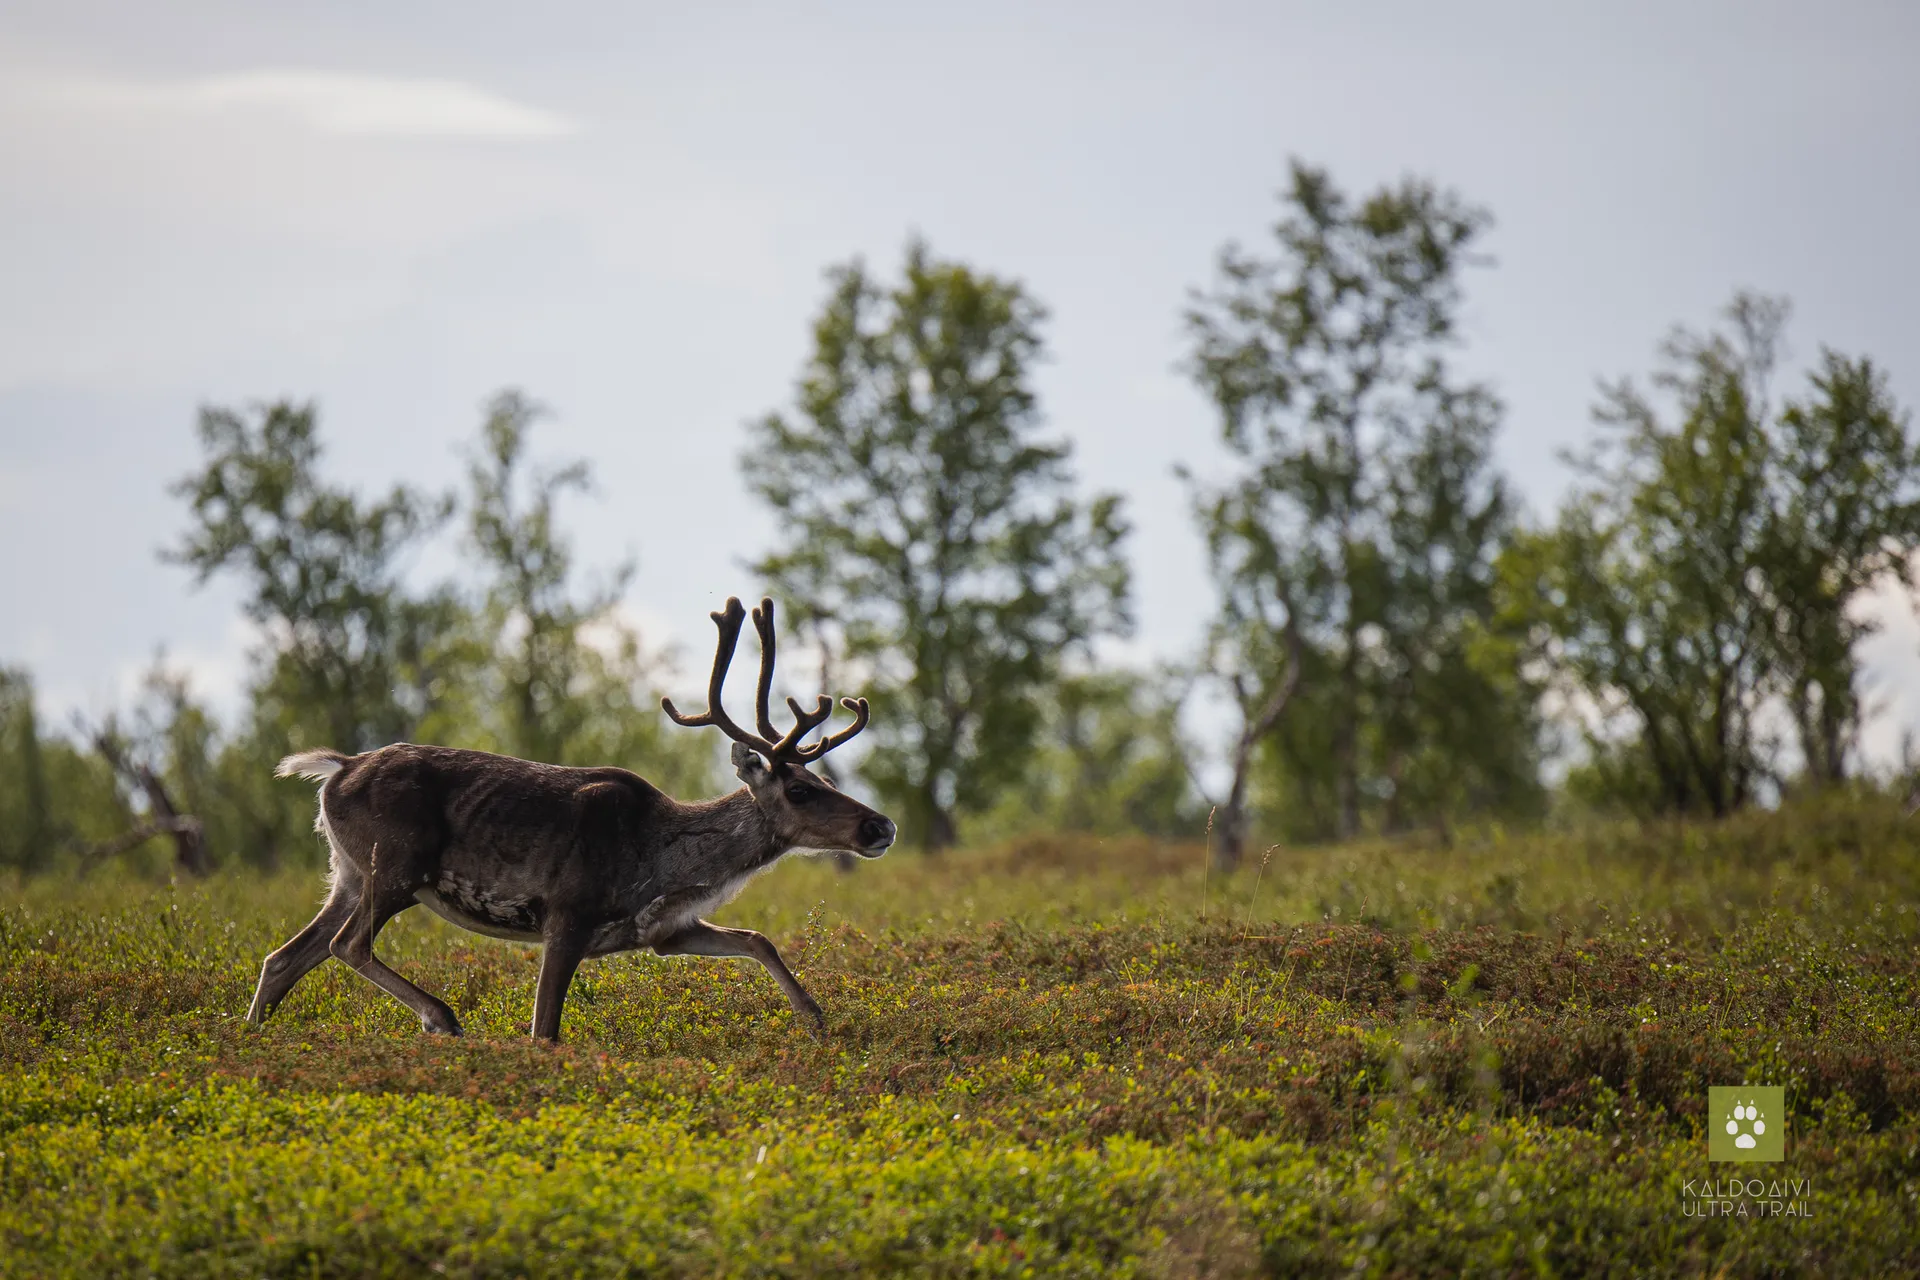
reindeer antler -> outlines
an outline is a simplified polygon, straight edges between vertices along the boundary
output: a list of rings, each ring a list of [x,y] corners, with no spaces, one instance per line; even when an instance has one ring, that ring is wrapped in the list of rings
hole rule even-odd
[[[796,747],[798,758],[804,761],[815,760],[844,743],[862,731],[869,723],[870,711],[867,699],[842,697],[839,701],[841,705],[855,714],[855,723],[817,743]],[[825,719],[830,712],[830,700],[823,695],[820,703],[824,710],[815,724]]]
[[[723,707],[723,687],[745,617],[745,610],[737,597],[729,597],[724,610],[710,613],[719,633],[709,684],[709,705],[706,712],[691,716],[681,715],[668,697],[662,697],[662,707],[675,723],[685,727],[718,726],[730,739],[748,746],[772,759],[775,746],[765,738],[742,730],[728,716]],[[763,654],[763,686],[770,680],[771,670]]]
[[[716,725],[733,740],[754,749],[772,762],[785,761],[803,763],[815,760],[852,738],[867,726],[870,716],[867,699],[842,698],[840,704],[856,714],[855,723],[817,743],[805,744],[800,740],[831,717],[833,700],[825,694],[819,695],[815,708],[808,712],[792,697],[785,699],[796,720],[794,726],[782,737],[772,725],[769,708],[776,649],[774,603],[767,597],[751,613],[761,644],[761,661],[756,690],[755,714],[759,734],[748,733],[733,722],[722,707],[723,686],[737,644],[746,611],[737,597],[729,597],[725,609],[711,614],[719,633],[709,687],[709,710],[691,717],[679,713],[669,698],[662,698],[662,707],[677,724],[690,727]]]

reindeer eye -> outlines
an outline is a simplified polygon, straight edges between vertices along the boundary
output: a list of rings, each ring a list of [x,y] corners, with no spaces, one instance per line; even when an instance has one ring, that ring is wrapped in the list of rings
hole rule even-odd
[[[792,784],[787,787],[786,793],[789,800],[797,804],[803,804],[810,803],[814,797],[813,789],[802,784]]]

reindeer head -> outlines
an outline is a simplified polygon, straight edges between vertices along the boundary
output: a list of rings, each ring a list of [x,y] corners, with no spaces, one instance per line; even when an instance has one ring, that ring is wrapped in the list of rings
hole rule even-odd
[[[723,687],[746,613],[738,598],[730,597],[723,611],[711,613],[719,634],[709,687],[709,709],[703,714],[683,717],[666,697],[661,706],[676,723],[685,726],[716,725],[733,740],[731,763],[783,844],[791,848],[850,851],[867,858],[880,857],[892,843],[897,832],[893,821],[844,794],[805,766],[857,735],[870,721],[867,700],[843,698],[840,703],[855,714],[855,723],[813,744],[801,740],[831,717],[833,702],[824,693],[810,712],[792,698],[786,699],[796,724],[782,736],[772,726],[768,707],[775,660],[774,605],[765,598],[752,614],[762,651],[756,701],[758,734],[748,733],[733,723],[722,705]]]

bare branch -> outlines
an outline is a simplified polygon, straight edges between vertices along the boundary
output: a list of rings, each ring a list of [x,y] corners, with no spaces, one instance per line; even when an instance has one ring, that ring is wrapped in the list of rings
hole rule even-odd
[[[208,872],[203,825],[198,818],[181,812],[162,780],[147,762],[130,760],[113,729],[111,718],[106,726],[91,735],[96,750],[115,772],[145,795],[152,820],[82,854],[83,867],[97,857],[107,857],[132,847],[157,834],[170,834],[174,837],[176,866],[197,877]]]
[[[199,846],[203,840],[203,826],[199,819],[191,815],[157,818],[140,824],[116,836],[81,849],[79,855],[79,871],[84,874],[97,864],[127,851],[159,835],[172,835],[178,843],[183,837]]]

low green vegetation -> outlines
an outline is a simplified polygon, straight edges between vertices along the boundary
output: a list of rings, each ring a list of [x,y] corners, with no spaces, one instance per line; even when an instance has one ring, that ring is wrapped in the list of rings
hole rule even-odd
[[[1016,1275],[1893,1274],[1920,1266],[1912,1223],[1920,1188],[1920,829],[1888,801],[1864,797],[1693,825],[1280,849],[1224,877],[1196,843],[1050,838],[933,858],[896,856],[845,874],[826,861],[790,860],[720,917],[769,931],[829,1013],[825,1039],[808,1036],[764,973],[746,963],[625,956],[589,963],[577,980],[558,1049],[525,1039],[538,955],[410,913],[381,935],[384,956],[454,1005],[470,1035],[429,1039],[397,1004],[334,962],[313,973],[264,1029],[241,1022],[261,956],[307,920],[320,891],[314,876],[15,882],[0,907],[0,1265],[7,1275]],[[1709,1084],[1785,1084],[1788,1155],[1783,1165],[1709,1165],[1704,1131]],[[1703,1185],[1740,1173],[1803,1189],[1776,1217],[1757,1196],[1723,1217]]]

